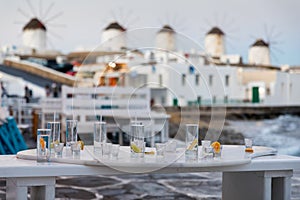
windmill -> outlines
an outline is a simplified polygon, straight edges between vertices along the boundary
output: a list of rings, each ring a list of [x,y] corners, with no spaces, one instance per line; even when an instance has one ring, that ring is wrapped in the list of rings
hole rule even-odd
[[[33,53],[38,52],[44,52],[47,48],[47,43],[51,43],[49,38],[48,35],[49,30],[48,30],[47,26],[63,26],[60,24],[51,24],[51,22],[63,14],[63,12],[59,12],[53,15],[50,15],[52,10],[54,6],[54,2],[53,2],[49,5],[45,11],[43,9],[42,0],[39,0],[38,4],[38,8],[35,9],[33,5],[30,0],[26,0],[27,5],[31,12],[30,14],[19,7],[17,11],[24,17],[28,20],[29,20],[25,25],[22,30],[22,41],[23,47],[27,48],[32,50]],[[55,33],[49,33],[56,37],[58,37]]]
[[[272,57],[276,60],[277,60],[276,56],[272,50],[273,49],[281,53],[284,53],[279,49],[274,46],[279,43],[274,40],[271,40],[271,37],[275,37],[279,36],[279,33],[274,33],[274,26],[272,26],[270,30],[265,24],[264,26],[264,30],[266,37],[266,39],[255,37],[253,38],[256,38],[255,42],[249,47],[248,58],[248,63],[254,65],[267,65],[267,66],[271,65],[271,57]]]
[[[214,16],[214,22],[211,21],[206,18],[203,18],[205,22],[205,27],[200,27],[203,33],[204,32],[205,32],[204,41],[204,48],[206,55],[207,55],[214,59],[220,59],[220,57],[225,55],[227,51],[226,47],[228,46],[232,46],[230,40],[231,39],[236,37],[231,33],[237,30],[237,29],[233,27],[234,23],[234,19],[232,18],[228,18],[227,15],[220,16],[217,12]]]
[[[131,21],[137,21],[138,19],[139,18],[134,18],[131,14],[133,13],[131,12],[126,12],[121,8],[114,8],[111,12],[112,19],[107,19],[102,23],[106,25],[102,28],[102,30],[101,41],[103,50],[112,51],[120,51],[128,48],[128,40],[126,32],[128,28],[129,29],[130,29],[130,25],[134,22]]]

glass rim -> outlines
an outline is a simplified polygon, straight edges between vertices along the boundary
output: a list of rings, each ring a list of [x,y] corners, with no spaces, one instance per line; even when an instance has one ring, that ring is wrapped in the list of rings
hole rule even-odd
[[[106,122],[104,121],[96,121],[94,122],[95,126],[97,124],[106,124]]]
[[[62,122],[56,121],[49,121],[51,122],[47,122],[47,124],[60,124]]]
[[[195,126],[199,127],[199,124],[187,124],[184,126],[189,127],[195,127]]]
[[[66,122],[78,122],[78,120],[74,119],[70,119],[66,120]]]
[[[51,131],[51,129],[43,128],[39,129],[36,130],[38,131]]]

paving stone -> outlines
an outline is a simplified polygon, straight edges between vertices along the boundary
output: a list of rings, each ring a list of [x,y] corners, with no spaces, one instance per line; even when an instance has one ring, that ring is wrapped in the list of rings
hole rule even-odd
[[[195,198],[190,197],[183,195],[179,195],[179,194],[175,196],[170,196],[166,195],[162,197],[153,196],[149,196],[143,197],[143,199],[148,200],[175,200],[173,199],[180,200],[194,200]]]
[[[89,187],[87,188],[96,187],[112,185],[119,183],[119,181],[112,178],[106,177],[97,177],[85,176],[83,177],[78,177],[62,179],[59,179],[55,182],[58,184],[63,185],[67,185],[83,187]]]
[[[151,177],[155,179],[206,179],[209,177],[198,175],[200,174],[194,175],[196,174],[179,173],[177,174],[152,174]]]
[[[103,200],[134,200],[143,199],[138,196],[133,194],[122,194],[124,195],[112,196],[107,196],[103,197]]]
[[[96,198],[96,195],[91,192],[81,189],[76,189],[68,187],[56,187],[55,196],[57,198],[62,198],[79,199],[91,199]]]
[[[0,187],[5,187],[6,185],[6,179],[0,179]]]
[[[115,177],[122,179],[127,179],[125,180],[130,179],[137,179],[148,180],[152,179],[152,176],[148,174],[128,174],[123,175],[119,175]]]
[[[220,180],[209,180],[205,181],[201,180],[188,180],[174,181],[170,180],[172,181],[164,181],[164,183],[176,188],[176,190],[186,193],[188,193],[196,195],[202,194],[203,195],[210,195],[212,194],[217,196],[221,196],[221,191],[222,189]]]

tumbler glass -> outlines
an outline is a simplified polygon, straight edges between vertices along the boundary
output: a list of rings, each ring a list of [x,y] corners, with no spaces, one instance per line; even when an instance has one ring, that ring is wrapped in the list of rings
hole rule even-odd
[[[50,148],[50,138],[51,130],[49,129],[38,129],[37,132],[37,162],[46,162],[50,160],[51,151]]]
[[[187,160],[191,160],[195,161],[198,160],[198,124],[187,124],[186,127],[186,147],[185,156]]]

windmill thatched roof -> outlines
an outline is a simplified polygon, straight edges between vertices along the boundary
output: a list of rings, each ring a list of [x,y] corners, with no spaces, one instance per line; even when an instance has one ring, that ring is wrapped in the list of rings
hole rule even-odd
[[[24,30],[33,29],[41,29],[46,31],[46,27],[45,26],[40,20],[36,18],[32,18],[23,28],[23,32]]]
[[[160,30],[159,32],[168,32],[175,33],[174,29],[170,26],[168,25],[164,25]]]
[[[119,24],[120,23],[114,22],[110,24],[105,28],[105,30],[114,29],[121,30],[122,31],[126,31],[126,29]]]
[[[269,47],[269,44],[262,39],[258,39],[255,41],[256,42],[251,45],[252,47],[255,46],[262,46]]]
[[[213,27],[208,33],[207,31],[207,35],[210,34],[214,34],[225,35],[225,34],[221,29],[217,27]]]

